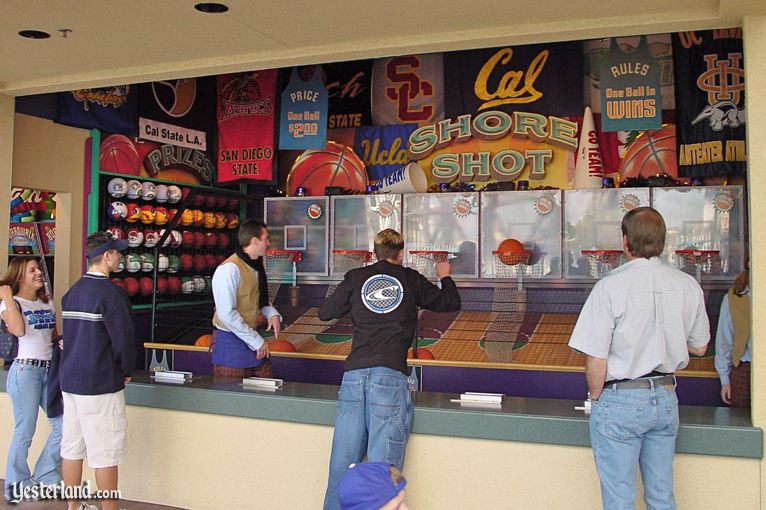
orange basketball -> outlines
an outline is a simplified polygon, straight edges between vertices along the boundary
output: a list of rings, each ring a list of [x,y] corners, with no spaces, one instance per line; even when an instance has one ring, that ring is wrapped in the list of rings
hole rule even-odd
[[[293,344],[287,340],[279,339],[277,340],[273,340],[268,343],[270,352],[296,352],[297,350]]]
[[[619,172],[622,180],[639,176],[647,177],[663,173],[687,183],[689,179],[679,179],[678,174],[676,140],[676,126],[671,124],[665,126],[659,130],[650,130],[640,134],[627,150],[620,165]]]
[[[210,334],[203,334],[197,338],[194,345],[197,346],[209,347],[211,345],[212,339],[212,335]]]
[[[99,166],[100,170],[110,172],[133,175],[139,175],[140,167],[140,163],[138,153],[132,141],[127,136],[116,134],[106,137],[101,143],[99,157]]]
[[[287,191],[289,196],[294,196],[298,187],[306,188],[308,195],[324,195],[326,186],[336,186],[356,191],[364,192],[368,183],[368,176],[363,162],[350,147],[330,141],[324,149],[308,150],[298,157],[291,169],[287,179]]]
[[[417,348],[417,359],[422,359],[433,360],[436,358],[431,351],[425,348]],[[413,348],[409,348],[407,357],[410,359],[413,359]]]
[[[518,263],[518,258],[513,256],[513,255],[526,253],[527,251],[522,243],[515,239],[510,238],[502,241],[499,246],[497,251],[502,253],[497,257],[505,264],[510,265]]]

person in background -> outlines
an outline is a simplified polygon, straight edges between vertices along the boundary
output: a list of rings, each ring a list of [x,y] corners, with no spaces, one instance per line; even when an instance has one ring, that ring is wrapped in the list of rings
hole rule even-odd
[[[703,355],[707,349],[710,333],[702,289],[693,277],[663,263],[659,257],[664,248],[666,229],[662,216],[651,207],[639,207],[628,212],[622,220],[623,250],[628,262],[613,270],[595,285],[584,305],[568,345],[586,355],[585,371],[592,407],[590,418],[590,436],[596,468],[599,475],[603,509],[633,509],[636,496],[636,468],[640,465],[646,506],[653,509],[675,509],[673,482],[673,462],[679,419],[674,372],[687,366],[690,354]]]
[[[752,355],[751,314],[751,299],[749,285],[749,260],[745,260],[745,270],[740,273],[735,281],[733,286],[724,297],[721,305],[716,336],[716,344],[715,366],[721,382],[721,398],[725,403],[734,407],[740,407],[749,408],[751,401],[751,388],[750,375]]]
[[[441,281],[441,289],[413,269],[402,267],[404,240],[400,233],[390,228],[377,233],[374,242],[374,250],[378,263],[349,271],[333,293],[322,304],[318,313],[319,320],[330,320],[349,314],[353,325],[351,352],[345,362],[343,379],[339,392],[327,487],[324,505],[325,510],[338,510],[339,506],[337,495],[338,483],[350,464],[362,461],[365,456],[369,462],[384,462],[402,469],[406,447],[411,429],[413,412],[408,384],[407,351],[413,340],[418,318],[418,307],[441,312],[460,310],[461,300],[456,286],[450,275],[452,266],[447,262],[436,263],[435,270]]]
[[[0,284],[0,316],[6,325],[9,332],[18,338],[18,353],[10,368],[7,380],[7,391],[11,399],[14,417],[14,431],[9,448],[5,474],[4,495],[7,501],[18,502],[24,499],[24,488],[38,484],[52,485],[61,481],[61,462],[60,451],[62,418],[60,406],[54,413],[48,410],[48,394],[50,361],[53,355],[56,326],[53,304],[46,293],[41,269],[36,259],[17,257],[10,261],[7,273]],[[34,472],[30,473],[27,458],[36,428],[39,407],[48,411],[51,430],[45,445],[36,462]]]
[[[133,320],[127,295],[109,280],[109,274],[118,269],[121,251],[128,247],[128,240],[115,240],[109,232],[97,232],[88,236],[86,244],[88,270],[62,298],[62,313],[64,324],[63,348],[59,373],[64,405],[61,452],[64,483],[69,487],[80,486],[82,479],[83,459],[87,457],[89,466],[94,469],[98,489],[104,491],[116,491],[118,487],[118,465],[124,461],[127,424],[124,390],[135,367],[136,353]],[[98,510],[96,506],[75,499],[68,501],[68,510]],[[118,499],[103,499],[102,510],[117,510]]]
[[[281,316],[269,302],[267,281],[263,261],[270,244],[267,226],[259,220],[250,219],[242,222],[237,235],[238,245],[234,253],[217,267],[212,280],[213,294],[216,308],[213,318],[213,325],[217,328],[212,359],[214,376],[224,376],[240,378],[251,377],[273,377],[268,345],[255,328],[260,314],[264,315],[268,323],[267,331],[273,329],[275,337],[279,337],[281,325]]]
[[[338,499],[342,510],[409,510],[406,501],[405,489],[407,482],[400,471],[390,464],[379,462],[352,464],[345,473],[338,484]]]

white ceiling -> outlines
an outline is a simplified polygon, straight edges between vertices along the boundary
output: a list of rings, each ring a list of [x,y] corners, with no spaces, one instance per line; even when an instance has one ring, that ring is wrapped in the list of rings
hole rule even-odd
[[[0,94],[23,95],[93,86],[101,86],[304,64],[332,62],[381,56],[538,42],[734,26],[740,26],[745,14],[766,14],[766,1],[762,0],[517,0],[410,0],[223,0],[231,9],[225,14],[202,14],[193,8],[197,0],[0,0]],[[27,28],[52,33],[50,40],[32,40],[19,37],[18,32]],[[73,31],[65,39],[58,31],[65,28]]]

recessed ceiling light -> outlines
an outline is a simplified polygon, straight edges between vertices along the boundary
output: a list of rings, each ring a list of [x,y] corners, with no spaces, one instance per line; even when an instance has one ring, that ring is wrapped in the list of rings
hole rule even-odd
[[[194,6],[195,9],[201,12],[206,13],[223,13],[229,10],[228,6],[220,3],[210,2],[204,3],[199,3]]]
[[[46,39],[52,37],[49,33],[41,31],[35,30],[23,30],[17,33],[24,38],[35,39]]]

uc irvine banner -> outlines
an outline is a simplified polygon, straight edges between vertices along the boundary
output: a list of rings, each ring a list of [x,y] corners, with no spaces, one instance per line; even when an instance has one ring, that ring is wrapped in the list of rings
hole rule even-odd
[[[372,59],[361,61],[344,62],[321,65],[326,78],[325,82],[329,97],[328,129],[351,128],[372,125],[371,104]]]
[[[745,84],[742,33],[741,28],[674,33],[672,38],[673,46],[676,92],[678,161],[679,176],[687,177],[697,177],[745,172],[746,166],[745,124]]]
[[[662,119],[662,102],[660,72],[659,65],[650,52],[646,37],[642,36],[637,48],[632,53],[625,53],[619,47],[617,38],[612,38],[608,55],[602,63],[600,72],[602,127],[602,131],[639,130],[659,129]]]
[[[324,148],[326,144],[327,124],[327,109],[328,95],[321,76],[321,66],[315,66],[314,71],[310,79],[306,81],[302,80],[298,73],[296,67],[292,69],[289,83],[281,95],[280,132],[279,149],[284,150],[317,149]]]
[[[451,118],[492,109],[510,112],[518,110],[547,115],[581,115],[583,111],[583,58],[581,42],[565,42],[552,44],[519,46],[444,53],[444,80],[449,86],[445,99],[446,117]]]
[[[85,89],[59,93],[58,98],[58,114],[56,122],[61,124],[88,129],[96,128],[107,132],[124,134],[131,136],[136,136],[136,120],[138,100],[135,87],[126,85],[103,88]]]
[[[203,151],[207,149],[208,135],[213,132],[215,113],[215,90],[216,85],[214,77],[204,77],[153,82],[139,85],[139,104],[138,108],[139,124],[139,138],[197,149]]]
[[[361,156],[365,164],[369,178],[373,180],[379,180],[410,162],[407,150],[407,145],[410,134],[417,128],[417,124],[365,127],[356,129],[355,138],[355,152]]]
[[[217,104],[218,147],[218,182],[223,182],[243,179],[272,180],[272,163],[274,152],[274,129],[276,102],[276,91],[277,69],[217,76],[218,99]]]

